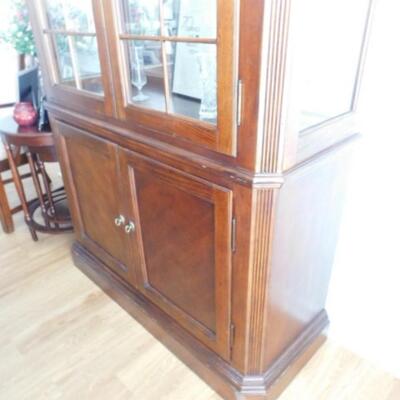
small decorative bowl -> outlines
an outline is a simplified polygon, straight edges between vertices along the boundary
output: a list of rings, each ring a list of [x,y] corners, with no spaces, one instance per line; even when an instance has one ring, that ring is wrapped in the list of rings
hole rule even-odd
[[[34,125],[36,122],[38,117],[38,113],[37,112],[33,106],[32,103],[26,102],[21,102],[16,104],[14,109],[13,116],[14,120],[16,121],[18,125],[24,127],[28,127]]]

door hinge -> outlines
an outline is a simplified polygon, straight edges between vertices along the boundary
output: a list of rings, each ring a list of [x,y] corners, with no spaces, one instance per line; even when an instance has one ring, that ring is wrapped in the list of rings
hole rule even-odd
[[[231,236],[232,234],[231,241],[231,249],[233,253],[236,251],[236,240],[237,226],[237,222],[235,216],[232,220],[232,229]]]
[[[231,350],[232,350],[234,346],[235,336],[235,325],[232,323],[231,322],[230,329],[230,346]]]
[[[237,126],[240,127],[242,122],[242,112],[243,92],[243,84],[241,80],[238,81],[237,90],[237,114]]]

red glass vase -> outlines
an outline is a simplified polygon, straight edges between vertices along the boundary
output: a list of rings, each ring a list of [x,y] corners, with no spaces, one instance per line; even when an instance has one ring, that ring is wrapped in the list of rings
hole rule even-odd
[[[19,126],[21,126],[25,127],[34,125],[36,122],[38,117],[38,113],[37,112],[33,106],[32,103],[26,102],[16,103],[14,110],[13,117]]]

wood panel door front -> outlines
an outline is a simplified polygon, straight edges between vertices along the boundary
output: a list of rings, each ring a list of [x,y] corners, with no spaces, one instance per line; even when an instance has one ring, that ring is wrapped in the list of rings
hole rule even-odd
[[[129,282],[133,283],[133,274],[129,267],[130,263],[128,256],[129,237],[125,232],[125,224],[121,198],[120,182],[118,170],[118,155],[117,146],[113,144],[62,123],[56,123],[58,135],[59,150],[61,154],[64,178],[66,178],[67,190],[72,207],[74,224],[78,231],[79,240],[93,253],[102,260],[119,275]]]
[[[200,340],[223,357],[230,358],[230,314],[232,194],[230,190],[202,180],[131,152],[121,151],[120,160],[124,186],[127,191],[123,197],[128,200],[127,211],[135,229],[132,233],[131,249],[137,265],[141,267],[137,271],[138,288],[141,292]]]

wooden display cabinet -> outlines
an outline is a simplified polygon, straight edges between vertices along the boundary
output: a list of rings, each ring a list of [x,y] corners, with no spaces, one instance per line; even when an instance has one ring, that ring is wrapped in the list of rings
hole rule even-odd
[[[373,5],[370,0],[330,2],[277,0],[117,0],[28,0],[47,96],[47,101],[77,233],[72,253],[77,266],[226,399],[274,399],[322,342],[329,319],[324,309],[337,238],[347,162],[354,139],[358,136],[356,106]]]

